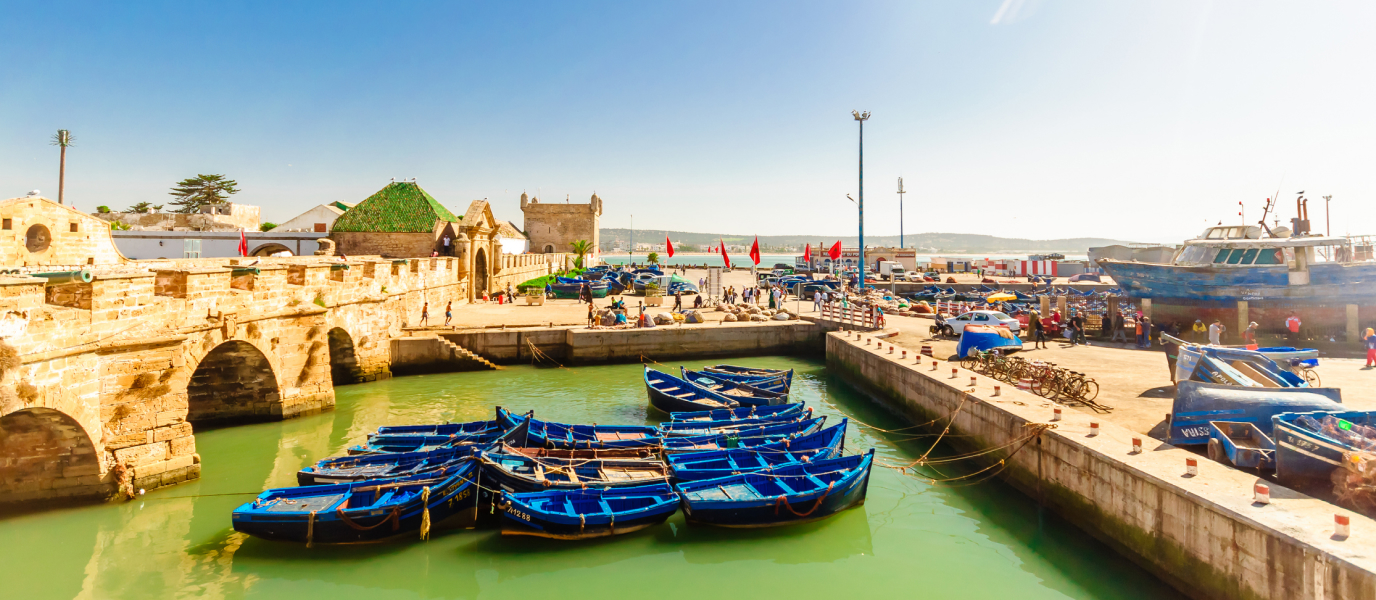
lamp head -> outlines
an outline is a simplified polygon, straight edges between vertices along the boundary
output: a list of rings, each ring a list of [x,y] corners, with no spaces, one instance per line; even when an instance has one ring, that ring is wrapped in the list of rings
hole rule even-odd
[[[852,114],[855,120],[860,121],[864,121],[870,119],[870,112],[867,111],[862,113],[853,109]]]

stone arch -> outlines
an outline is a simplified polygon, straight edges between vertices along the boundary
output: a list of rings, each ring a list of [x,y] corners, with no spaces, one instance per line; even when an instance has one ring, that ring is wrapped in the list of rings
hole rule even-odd
[[[544,248],[543,253],[548,254],[554,253],[554,246],[551,244],[547,244]]]
[[[352,337],[344,328],[336,327],[329,330],[327,337],[331,370],[332,383],[336,386],[362,382],[362,374],[358,364],[358,360],[354,342]]]
[[[486,249],[480,248],[475,252],[474,271],[473,279],[474,281],[474,294],[478,296],[483,292],[488,290],[489,267],[487,263]]]
[[[29,407],[0,417],[0,504],[58,497],[101,497],[109,495],[112,486],[101,483],[101,461],[91,437],[77,420],[59,410],[43,407]]]
[[[279,243],[265,243],[253,249],[249,254],[251,256],[270,256],[279,252],[285,251],[294,256],[296,254],[288,247]]]
[[[275,372],[266,355],[253,344],[240,340],[229,340],[217,346],[202,358],[192,375],[187,389],[188,405],[187,421],[197,424],[220,421],[271,420],[282,418],[283,406]]]

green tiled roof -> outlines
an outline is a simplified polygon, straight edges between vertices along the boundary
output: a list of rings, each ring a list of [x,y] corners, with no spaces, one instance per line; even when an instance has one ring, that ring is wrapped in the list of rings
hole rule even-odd
[[[443,206],[414,182],[393,182],[347,211],[335,221],[332,230],[340,232],[385,232],[428,233],[433,232],[438,221],[456,222],[461,220]]]

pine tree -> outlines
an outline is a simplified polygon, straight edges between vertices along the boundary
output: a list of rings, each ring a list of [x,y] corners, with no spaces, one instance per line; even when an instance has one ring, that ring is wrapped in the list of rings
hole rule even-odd
[[[203,205],[221,204],[227,201],[229,196],[239,192],[236,181],[227,179],[222,175],[210,175],[200,174],[196,177],[185,179],[177,183],[170,194],[177,199],[172,202],[173,212],[184,213],[198,213]]]

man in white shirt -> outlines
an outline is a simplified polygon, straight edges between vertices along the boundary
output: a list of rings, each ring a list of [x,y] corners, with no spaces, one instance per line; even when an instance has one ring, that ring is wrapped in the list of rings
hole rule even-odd
[[[1208,334],[1211,345],[1221,345],[1221,335],[1223,331],[1223,326],[1219,320],[1215,319],[1213,323],[1209,327]]]

